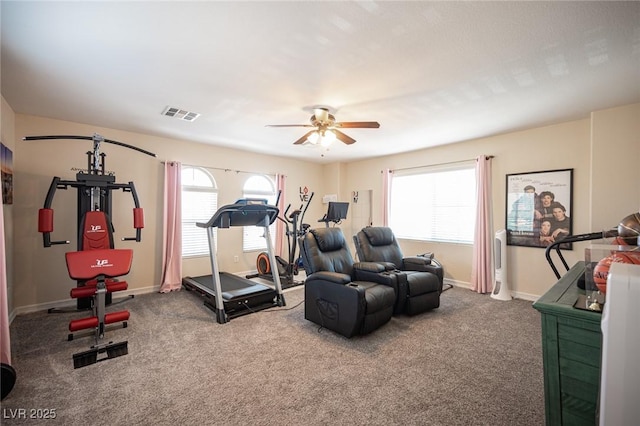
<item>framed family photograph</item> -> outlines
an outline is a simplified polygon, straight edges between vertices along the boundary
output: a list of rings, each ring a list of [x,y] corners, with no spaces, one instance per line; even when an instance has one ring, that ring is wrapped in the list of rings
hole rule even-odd
[[[572,234],[572,203],[573,169],[556,170],[511,174],[506,174],[506,217],[507,245],[543,248]],[[572,249],[572,243],[560,244],[561,249]]]

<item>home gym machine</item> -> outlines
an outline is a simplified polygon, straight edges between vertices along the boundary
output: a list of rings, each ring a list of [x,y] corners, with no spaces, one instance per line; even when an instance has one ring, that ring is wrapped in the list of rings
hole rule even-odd
[[[133,182],[123,183],[116,183],[114,174],[105,170],[105,154],[100,152],[100,144],[104,142],[121,146],[155,157],[155,154],[121,142],[107,139],[95,133],[92,137],[78,136],[27,136],[22,139],[26,141],[39,140],[68,139],[89,140],[93,142],[93,150],[86,153],[88,159],[87,170],[78,172],[74,181],[54,177],[49,187],[43,208],[39,210],[38,231],[42,233],[44,248],[54,245],[69,244],[69,240],[51,240],[51,234],[54,229],[54,213],[52,207],[55,190],[73,188],[77,189],[77,251],[66,253],[67,266],[70,277],[77,281],[77,286],[71,290],[70,296],[77,300],[77,310],[93,310],[93,316],[76,320],[70,322],[68,340],[72,340],[75,332],[92,329],[95,333],[97,343],[88,351],[74,355],[74,364],[76,368],[97,362],[97,354],[107,352],[108,359],[127,353],[127,342],[100,345],[99,341],[103,338],[106,325],[120,323],[126,328],[130,313],[126,310],[110,313],[105,313],[105,306],[112,303],[112,293],[128,289],[127,283],[116,278],[128,273],[131,265],[132,250],[114,250],[113,233],[114,229],[110,219],[112,207],[112,191],[119,190],[130,193],[134,201],[133,216],[133,225],[136,231],[135,236],[123,238],[123,241],[141,241],[141,230],[144,226],[144,216]],[[49,309],[49,313],[60,311],[55,309]]]
[[[123,322],[125,328],[129,317],[129,312],[125,310],[116,312],[106,313],[105,308],[105,296],[112,292],[127,289],[127,283],[123,281],[114,281],[114,278],[129,274],[133,255],[132,249],[98,249],[96,250],[86,250],[66,253],[66,259],[69,275],[72,279],[89,281],[95,279],[95,286],[89,285],[73,288],[71,292],[71,298],[86,297],[91,297],[94,302],[94,315],[89,317],[70,321],[69,331],[94,329],[95,343],[89,350],[73,354],[74,368],[78,368],[108,359],[128,354],[128,341],[102,343],[106,325]],[[106,352],[106,358],[98,359],[98,355]],[[70,334],[70,339],[74,336]]]
[[[276,259],[277,271],[280,276],[282,288],[285,289],[304,284],[304,280],[296,280],[295,277],[299,274],[300,260],[300,253],[296,253],[298,249],[298,241],[307,231],[311,225],[303,223],[305,213],[314,196],[312,191],[310,195],[305,203],[301,204],[299,209],[293,210],[290,214],[291,203],[287,206],[283,215],[278,215],[277,220],[284,222],[286,230],[285,233],[287,239],[288,257],[286,260],[279,256],[275,256]],[[257,273],[248,275],[245,278],[255,278],[272,279],[272,272],[271,263],[268,252],[262,252],[257,256],[256,263]],[[278,194],[278,201],[281,195]]]
[[[206,229],[208,238],[212,274],[203,276],[183,278],[182,283],[187,290],[195,290],[205,297],[204,305],[216,313],[216,321],[221,324],[227,323],[233,318],[276,306],[285,306],[285,301],[281,286],[280,277],[276,270],[272,270],[272,278],[276,289],[270,287],[233,274],[219,271],[216,252],[216,244],[214,234],[214,228],[227,228],[235,226],[259,226],[264,228],[268,254],[272,265],[276,262],[269,230],[269,226],[276,220],[279,210],[276,206],[268,205],[265,199],[241,199],[232,204],[226,205],[217,210],[209,221],[205,223],[196,223],[198,227]]]

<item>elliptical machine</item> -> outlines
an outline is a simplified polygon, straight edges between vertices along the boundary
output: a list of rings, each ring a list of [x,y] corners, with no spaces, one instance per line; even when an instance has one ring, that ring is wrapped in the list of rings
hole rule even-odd
[[[285,289],[304,284],[304,280],[296,280],[300,267],[300,253],[295,254],[298,250],[298,240],[305,235],[311,225],[303,223],[305,212],[313,198],[313,191],[306,203],[301,204],[299,209],[294,210],[290,213],[291,204],[288,205],[283,215],[279,215],[277,219],[285,223],[288,252],[288,259],[284,259],[279,256],[275,256],[278,270],[280,277],[282,288]],[[259,278],[272,280],[272,267],[267,252],[262,252],[257,256],[256,263],[256,267],[257,273],[248,275],[245,278]],[[278,201],[281,195],[278,194]]]

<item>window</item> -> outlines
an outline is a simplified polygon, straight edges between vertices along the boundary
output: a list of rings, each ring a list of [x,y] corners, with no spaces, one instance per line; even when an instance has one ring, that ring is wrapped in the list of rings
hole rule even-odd
[[[243,198],[249,198],[266,199],[268,204],[274,205],[276,202],[276,196],[275,185],[272,179],[263,175],[253,175],[245,183],[243,189]],[[264,228],[256,226],[245,226],[243,232],[243,251],[250,251],[265,250],[267,247],[264,235]],[[275,220],[269,228],[272,239],[272,243],[275,243]]]
[[[217,200],[218,196],[216,184],[214,179],[209,172],[202,168],[197,167],[183,166],[181,177],[182,181],[182,257],[192,257],[209,255],[209,246],[206,229],[195,226],[197,222],[207,222],[217,210]],[[214,236],[217,234],[214,229]]]
[[[475,164],[458,164],[454,167],[436,167],[427,169],[398,171],[394,172],[391,182],[390,213],[389,224],[398,238],[464,243],[473,243],[474,237],[476,202],[476,187]]]

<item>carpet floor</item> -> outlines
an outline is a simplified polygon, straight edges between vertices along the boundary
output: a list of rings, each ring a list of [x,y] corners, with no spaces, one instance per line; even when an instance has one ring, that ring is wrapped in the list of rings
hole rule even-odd
[[[540,316],[527,300],[498,301],[459,287],[443,292],[439,309],[411,317],[398,316],[372,334],[347,339],[305,320],[302,286],[285,291],[287,306],[243,316],[221,326],[196,293],[183,290],[167,294],[144,294],[110,310],[128,309],[132,314],[127,328],[108,331],[105,339],[128,342],[128,354],[74,370],[71,356],[90,347],[93,337],[66,340],[69,320],[82,317],[84,313],[48,314],[44,311],[17,316],[11,325],[13,366],[18,372],[14,390],[2,403],[2,424],[121,425],[443,425],[544,425],[544,396]],[[48,413],[56,418],[42,419]]]

